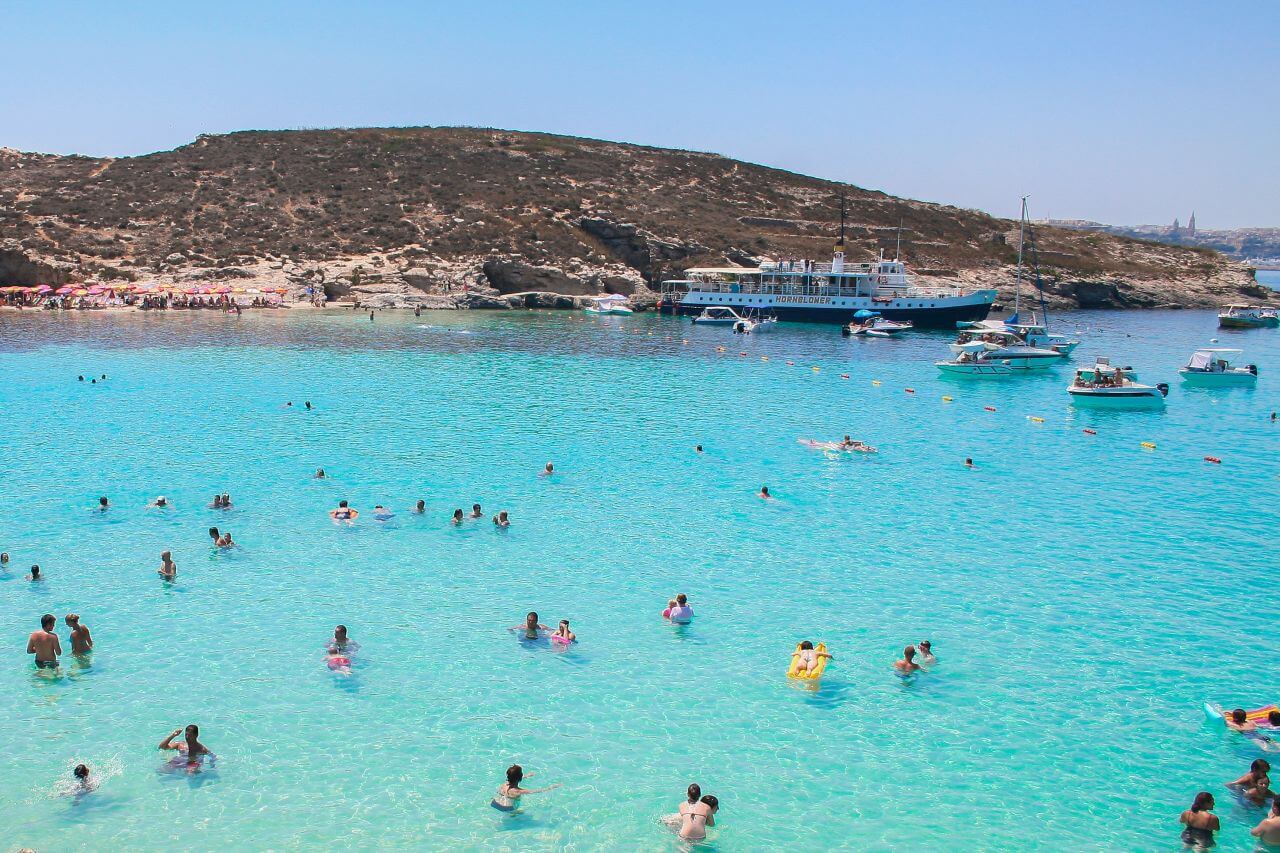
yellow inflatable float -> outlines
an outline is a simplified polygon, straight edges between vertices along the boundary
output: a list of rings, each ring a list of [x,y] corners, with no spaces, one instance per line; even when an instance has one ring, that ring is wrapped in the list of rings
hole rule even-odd
[[[822,677],[828,662],[831,658],[824,643],[820,643],[813,649],[816,659],[816,664],[814,668],[803,671],[798,671],[798,664],[800,660],[802,651],[802,644],[798,643],[792,657],[787,673],[787,677],[805,680],[816,680]]]

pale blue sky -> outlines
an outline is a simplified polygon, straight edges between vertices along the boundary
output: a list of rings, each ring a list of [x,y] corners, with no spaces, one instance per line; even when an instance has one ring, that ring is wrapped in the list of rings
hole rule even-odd
[[[913,197],[1016,215],[1019,195],[1031,192],[1033,215],[1127,223],[1166,222],[1195,210],[1201,227],[1280,224],[1280,2],[891,2],[864,3],[708,2],[335,2],[97,3],[0,0],[0,145],[44,152],[127,155],[175,147],[203,133],[259,128],[466,124],[554,132],[709,151]]]

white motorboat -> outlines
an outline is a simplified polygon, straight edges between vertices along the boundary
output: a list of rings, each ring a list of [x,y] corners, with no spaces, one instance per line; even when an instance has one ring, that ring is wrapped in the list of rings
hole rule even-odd
[[[853,321],[842,327],[842,336],[856,336],[891,337],[905,331],[911,330],[914,326],[908,321],[896,321],[884,318],[879,312],[861,310],[855,313]]]
[[[707,325],[725,325],[732,326],[746,318],[738,314],[733,308],[726,306],[711,306],[706,308],[699,314],[691,319],[693,323]]]
[[[592,303],[583,309],[585,313],[600,315],[630,315],[634,313],[626,296],[615,294],[591,297]]]
[[[1233,304],[1225,307],[1218,315],[1219,327],[1224,328],[1244,329],[1251,328],[1275,327],[1280,326],[1280,312],[1270,307]]]
[[[1109,359],[1100,357],[1092,367],[1078,369],[1072,384],[1066,389],[1073,399],[1073,404],[1100,407],[1135,408],[1162,407],[1168,391],[1168,384],[1146,385],[1134,381],[1131,371],[1126,368],[1111,366]]]
[[[1014,368],[1002,360],[993,358],[980,340],[965,345],[953,360],[936,362],[935,364],[941,372],[956,375],[989,377],[1011,375],[1015,372]]]
[[[960,332],[955,342],[950,345],[951,350],[958,357],[965,352],[976,353],[975,344],[981,344],[989,359],[1005,362],[1014,370],[1027,370],[1046,369],[1061,362],[1062,355],[1059,351],[1028,346],[1016,332],[1006,329],[975,329]]]
[[[1079,340],[1070,339],[1065,335],[1050,333],[1045,325],[1037,322],[1033,311],[1031,322],[1027,323],[1017,322],[1007,324],[1006,328],[1019,335],[1028,346],[1044,349],[1052,349],[1063,357],[1069,356],[1079,344]]]
[[[1194,352],[1186,365],[1179,370],[1182,380],[1189,385],[1212,387],[1251,386],[1256,385],[1258,373],[1256,365],[1236,366],[1232,363],[1236,357],[1242,355],[1243,350],[1220,348],[1204,348]]]
[[[747,316],[735,322],[732,327],[734,334],[754,334],[769,331],[777,325],[777,318],[770,316]]]

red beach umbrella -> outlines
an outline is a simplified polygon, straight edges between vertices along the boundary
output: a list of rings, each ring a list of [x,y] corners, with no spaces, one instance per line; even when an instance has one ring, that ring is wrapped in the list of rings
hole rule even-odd
[[[58,288],[55,293],[59,295],[69,295],[76,289],[72,287],[67,285]]]
[[[53,288],[48,285],[43,284],[36,286],[35,290],[41,293],[45,293],[53,291]]]

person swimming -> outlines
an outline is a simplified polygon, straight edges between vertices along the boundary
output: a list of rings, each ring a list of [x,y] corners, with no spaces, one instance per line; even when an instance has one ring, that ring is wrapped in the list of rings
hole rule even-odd
[[[224,533],[216,540],[215,544],[218,548],[225,549],[234,547],[236,543],[233,540],[229,531]]]
[[[176,577],[176,563],[172,560],[170,551],[166,550],[160,555],[162,564],[157,573],[166,581],[173,581]]]
[[[96,782],[91,778],[90,770],[86,764],[81,763],[76,765],[72,772],[76,787],[73,793],[78,794],[88,793],[96,790],[97,786]]]
[[[1251,763],[1249,772],[1236,780],[1226,783],[1226,787],[1239,791],[1244,798],[1255,804],[1263,804],[1267,799],[1275,796],[1270,787],[1269,773],[1271,766],[1266,760],[1258,758]]]
[[[507,510],[502,510],[493,518],[493,522],[497,528],[508,528],[510,525]]]
[[[697,444],[695,448],[695,452],[699,454],[701,454],[704,452],[703,447],[701,444]]]
[[[482,518],[484,514],[480,503],[474,503],[472,509],[470,517],[474,519]]]
[[[330,511],[329,516],[336,521],[351,521],[356,519],[359,514],[358,510],[349,507],[348,501],[344,500],[340,500],[337,508]]]
[[[913,673],[920,670],[921,666],[913,661],[917,650],[913,645],[907,645],[903,652],[903,659],[895,661],[893,665],[899,674],[906,675]]]
[[[541,789],[525,789],[521,787],[524,776],[523,768],[519,765],[511,765],[506,772],[506,781],[499,788],[491,803],[492,807],[503,812],[513,812],[517,810],[520,798],[526,795],[546,792],[561,787],[560,782]]]
[[[35,582],[43,580],[43,579],[39,565],[32,565],[30,572],[26,579]]]
[[[1259,839],[1264,846],[1269,848],[1280,847],[1280,796],[1272,799],[1272,806],[1268,815],[1251,830],[1251,835]]]
[[[229,493],[223,492],[220,497],[221,503],[221,508],[227,509],[232,507],[232,502]]]
[[[425,501],[420,499],[416,503],[413,512],[416,514],[425,514]]]
[[[1231,711],[1229,715],[1224,715],[1224,721],[1227,727],[1233,730],[1244,733],[1248,733],[1256,731],[1256,725],[1247,719],[1247,714],[1244,709],[1238,708]]]
[[[107,497],[103,496],[99,498],[99,511],[105,511],[109,509],[109,502]]]
[[[53,630],[56,626],[56,618],[51,614],[46,614],[41,617],[41,628],[30,635],[26,652],[34,656],[35,664],[38,669],[58,669],[58,657],[63,653],[58,636]]]
[[[671,612],[677,605],[676,599],[669,599],[667,606],[662,612],[662,618],[669,620]]]
[[[169,505],[166,497],[162,495],[156,498],[149,506],[153,508],[168,508]]]
[[[525,623],[522,625],[514,626],[508,630],[514,631],[522,631],[525,639],[531,640],[538,639],[540,632],[551,631],[550,627],[540,623],[537,612],[530,611],[527,615]]]
[[[211,503],[209,504],[209,508],[222,508],[222,499],[220,494],[215,494],[212,499]]]
[[[352,671],[352,655],[359,650],[359,644],[349,638],[346,625],[338,625],[335,629],[333,638],[326,643],[327,658],[326,663],[329,669],[339,674],[350,675]]]
[[[394,512],[393,512],[382,505],[376,505],[373,512],[375,519],[382,520],[388,520],[394,516]]]
[[[681,804],[679,811],[681,822],[679,833],[680,838],[686,840],[700,840],[706,838],[706,828],[715,825],[714,816],[718,808],[718,801],[714,796],[701,794],[700,787],[695,784],[689,786],[687,800]]]
[[[552,462],[548,461],[545,465],[542,474],[544,476],[549,476],[554,474],[554,467]]]
[[[570,629],[569,620],[562,619],[552,636],[553,641],[566,646],[576,641],[576,634]]]
[[[936,662],[936,657],[931,650],[931,642],[928,640],[919,641],[918,648],[920,655],[920,660],[922,664],[930,665]]]
[[[815,649],[811,641],[801,641],[799,649],[793,655],[796,659],[795,674],[800,674],[816,670],[820,658],[833,659],[832,655],[826,652],[820,652]]]
[[[211,752],[199,739],[199,727],[194,724],[189,724],[184,728],[177,728],[164,739],[157,747],[161,750],[174,750],[185,754],[189,762],[196,762],[203,756],[213,756]],[[174,741],[180,734],[184,736],[184,741],[175,743]]]
[[[459,526],[463,524],[464,518],[463,510],[460,508],[456,508],[453,514],[450,522],[456,526]]]
[[[1185,826],[1181,834],[1181,839],[1183,843],[1196,849],[1205,849],[1215,845],[1214,833],[1220,829],[1220,822],[1218,817],[1212,813],[1215,803],[1213,796],[1209,792],[1201,791],[1195,796],[1192,806],[1180,815],[1179,822]]]
[[[975,468],[972,458],[966,457],[964,463],[966,467],[971,468]]]
[[[691,607],[688,603],[687,596],[682,593],[677,595],[673,606],[670,610],[668,616],[672,623],[679,624],[686,624],[690,622],[693,616],[693,611]]]
[[[210,527],[208,532],[214,546],[217,547],[221,538],[221,534],[218,527]]]
[[[314,475],[314,478],[319,479],[323,479],[327,477],[325,470],[319,467]]]
[[[762,485],[757,495],[759,498],[767,500],[772,498],[772,496],[767,485]]]

